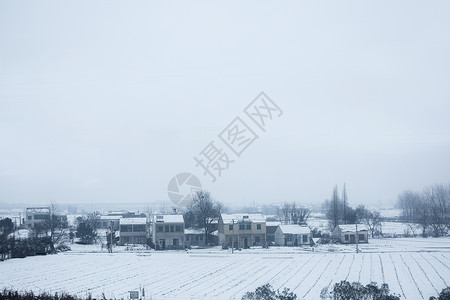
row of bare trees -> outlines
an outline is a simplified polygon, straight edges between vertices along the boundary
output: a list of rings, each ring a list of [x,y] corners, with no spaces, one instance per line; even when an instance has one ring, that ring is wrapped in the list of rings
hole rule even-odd
[[[309,209],[298,204],[294,202],[292,203],[287,203],[283,204],[281,208],[278,208],[278,217],[280,221],[284,224],[305,224],[308,219],[310,215],[310,211]]]
[[[424,188],[421,192],[409,191],[405,191],[399,195],[397,204],[402,210],[402,217],[405,222],[419,224],[422,231],[423,236],[429,235],[438,236],[446,235],[450,229],[450,184],[446,185],[440,184],[436,184]]]

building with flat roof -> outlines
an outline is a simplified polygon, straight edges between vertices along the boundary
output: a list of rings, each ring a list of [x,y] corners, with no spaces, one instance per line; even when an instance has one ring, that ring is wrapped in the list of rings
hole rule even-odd
[[[148,231],[149,226],[148,225],[147,218],[124,218],[120,219],[119,218],[120,236],[119,241],[119,245],[133,244],[141,244],[143,245],[147,243]]]
[[[25,224],[26,228],[34,228],[38,226],[38,225],[50,220],[50,207],[31,207],[26,209]]]
[[[183,215],[155,215],[153,221],[153,241],[155,244],[156,249],[162,250],[169,249],[185,249],[185,225]]]

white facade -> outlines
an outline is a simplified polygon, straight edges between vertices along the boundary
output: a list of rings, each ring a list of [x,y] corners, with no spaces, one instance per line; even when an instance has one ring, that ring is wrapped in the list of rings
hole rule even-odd
[[[310,228],[306,226],[294,225],[279,225],[275,232],[275,244],[281,246],[290,246],[311,245],[311,232]]]

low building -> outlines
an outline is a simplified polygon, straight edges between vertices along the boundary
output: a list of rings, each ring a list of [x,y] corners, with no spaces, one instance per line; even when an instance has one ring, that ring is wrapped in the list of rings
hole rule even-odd
[[[185,236],[185,244],[187,247],[194,246],[206,246],[205,239],[205,232],[202,230],[189,228],[184,230]]]
[[[308,226],[292,225],[279,225],[275,232],[275,244],[281,246],[294,246],[307,245],[311,245],[312,240],[311,239],[311,231]]]
[[[266,246],[266,222],[264,216],[261,214],[221,214],[218,225],[218,234],[219,244],[224,247],[247,248],[253,246]]]
[[[368,243],[368,229],[366,225],[360,224],[349,224],[345,225],[338,225],[333,231],[331,235],[332,239],[339,242],[343,244],[356,244],[356,236],[358,236],[358,243]]]
[[[134,244],[146,244],[148,235],[148,223],[146,218],[122,218],[119,223],[120,225],[120,234],[119,245]]]
[[[111,215],[107,215],[105,216],[101,216],[101,228],[106,229],[111,229],[111,226],[113,230],[118,231],[119,229],[120,221],[122,218],[123,217],[119,215],[115,215],[109,216]]]
[[[185,225],[184,220],[182,215],[155,215],[153,221],[152,235],[154,244],[156,249],[160,250],[171,249],[185,249]]]
[[[38,226],[38,225],[46,222],[50,220],[50,207],[29,207],[31,208],[26,208],[25,225],[28,228],[34,228]]]

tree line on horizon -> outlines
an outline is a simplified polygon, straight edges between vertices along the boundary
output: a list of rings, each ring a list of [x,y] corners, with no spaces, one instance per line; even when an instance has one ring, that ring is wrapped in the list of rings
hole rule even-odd
[[[398,198],[397,205],[402,211],[402,221],[407,223],[418,224],[421,230],[421,236],[428,236],[430,235],[435,237],[447,235],[450,229],[450,184],[437,184],[425,187],[422,191],[414,191],[408,190],[401,193]],[[415,226],[410,226],[413,231]]]

